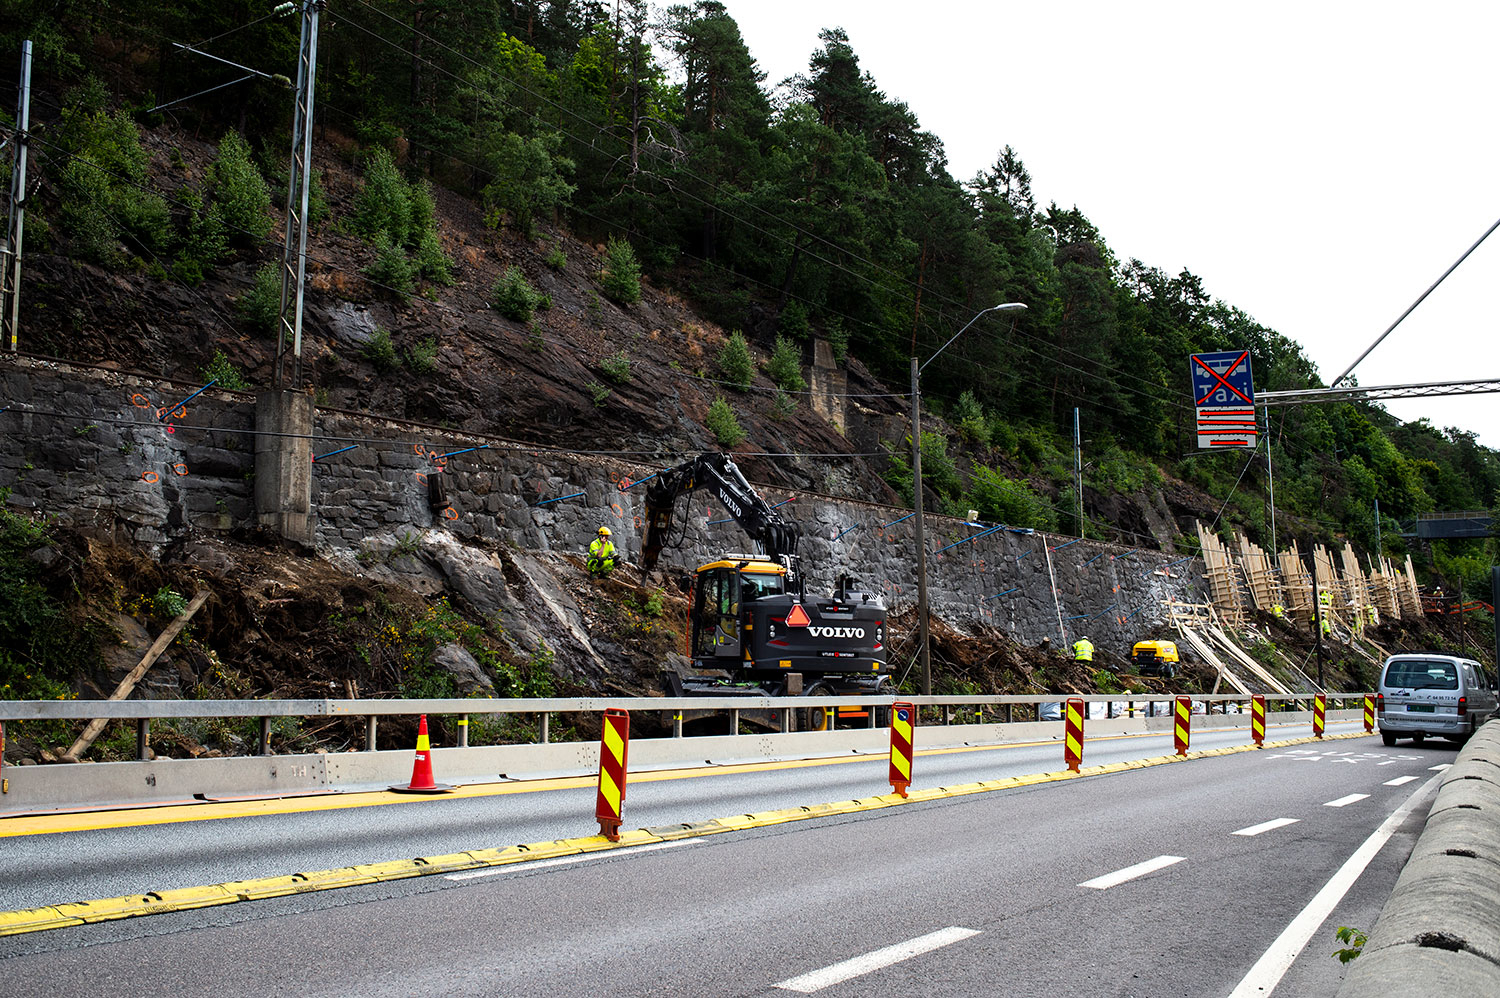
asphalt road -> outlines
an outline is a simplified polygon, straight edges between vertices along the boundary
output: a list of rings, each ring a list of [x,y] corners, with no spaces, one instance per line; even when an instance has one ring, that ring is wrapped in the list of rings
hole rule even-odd
[[[1392,836],[1331,906],[1277,989],[1282,995],[1331,994],[1340,977],[1332,931],[1340,924],[1372,926],[1430,804],[1432,768],[1452,761],[1454,748],[1441,744],[1385,749],[1374,737],[1236,755],[721,835],[650,849],[262,901],[0,939],[0,994],[362,994],[627,995],[913,994],[930,995],[1228,995],[1383,822]],[[0,904],[7,908],[591,833],[591,788],[338,811],[0,839]],[[884,763],[852,762],[631,784],[626,828],[880,794]],[[918,787],[1058,769],[1057,745],[918,756]],[[1129,738],[1087,743],[1086,764],[1166,753],[1169,739]],[[1118,872],[1144,863],[1159,867],[1132,879]],[[1210,747],[1214,737],[1196,732],[1194,748]],[[1215,737],[1243,744],[1243,731]],[[1256,834],[1232,834],[1279,821]]]

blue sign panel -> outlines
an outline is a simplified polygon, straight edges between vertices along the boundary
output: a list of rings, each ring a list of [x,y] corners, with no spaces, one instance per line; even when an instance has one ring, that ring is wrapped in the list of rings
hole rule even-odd
[[[1254,392],[1250,358],[1247,349],[1190,355],[1190,366],[1195,406],[1233,406],[1254,404]]]
[[[1252,448],[1256,446],[1257,432],[1251,363],[1248,351],[1237,350],[1190,355],[1190,374],[1197,419],[1197,436],[1199,449],[1228,448]]]

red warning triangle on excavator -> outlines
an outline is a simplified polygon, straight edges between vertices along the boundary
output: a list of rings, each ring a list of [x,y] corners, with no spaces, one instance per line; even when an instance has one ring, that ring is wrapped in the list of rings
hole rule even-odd
[[[786,623],[789,626],[804,627],[810,623],[810,619],[804,608],[799,604],[794,604],[786,618]]]

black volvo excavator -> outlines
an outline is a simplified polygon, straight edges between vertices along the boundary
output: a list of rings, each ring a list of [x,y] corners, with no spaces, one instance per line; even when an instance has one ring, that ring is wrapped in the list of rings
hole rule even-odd
[[[646,490],[647,519],[642,568],[653,570],[663,548],[681,539],[681,527],[674,531],[675,509],[678,499],[701,488],[709,491],[762,550],[754,554],[727,554],[698,567],[689,589],[688,655],[697,670],[722,674],[720,678],[682,678],[666,673],[670,694],[700,693],[720,695],[739,690],[751,695],[881,694],[890,691],[886,644],[886,608],[879,594],[862,591],[847,575],[829,596],[808,596],[796,554],[801,531],[759,495],[727,454],[708,453],[654,476]]]

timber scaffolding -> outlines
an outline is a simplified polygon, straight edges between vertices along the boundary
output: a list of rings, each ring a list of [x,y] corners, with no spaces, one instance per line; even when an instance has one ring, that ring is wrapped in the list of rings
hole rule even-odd
[[[1420,597],[1409,556],[1403,573],[1396,571],[1384,557],[1366,571],[1362,568],[1352,546],[1346,542],[1337,557],[1322,545],[1315,545],[1311,558],[1312,572],[1296,543],[1273,557],[1238,531],[1233,534],[1234,557],[1221,539],[1198,523],[1197,528],[1208,580],[1213,615],[1224,627],[1235,629],[1245,626],[1253,609],[1271,613],[1278,604],[1294,620],[1310,627],[1314,619],[1314,579],[1325,611],[1331,609],[1332,622],[1347,629],[1362,628],[1372,606],[1382,618],[1395,619],[1421,615]]]

